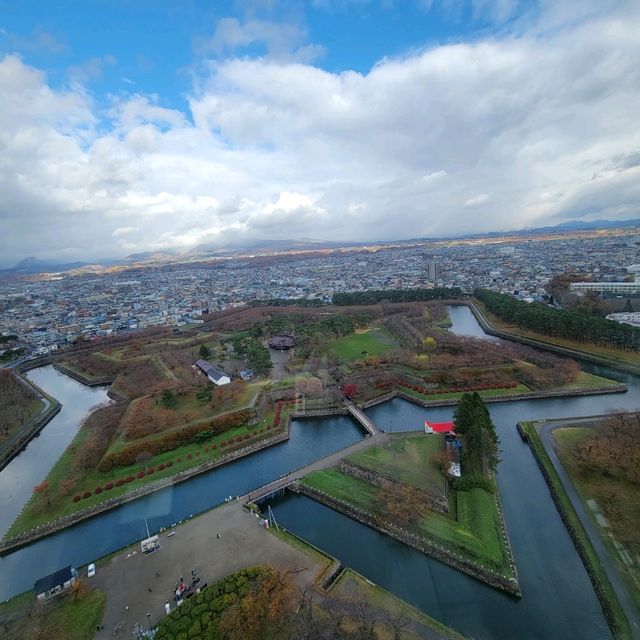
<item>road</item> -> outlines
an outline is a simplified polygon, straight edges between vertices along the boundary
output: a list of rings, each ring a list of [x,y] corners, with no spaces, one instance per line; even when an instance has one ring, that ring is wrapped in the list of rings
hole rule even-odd
[[[562,483],[564,489],[567,494],[608,578],[629,622],[633,637],[640,640],[640,613],[629,593],[615,563],[611,557],[602,539],[601,534],[593,521],[570,478],[560,461],[553,445],[552,435],[554,430],[563,427],[591,422],[596,422],[602,418],[587,418],[549,422],[543,424],[539,431],[543,445]]]

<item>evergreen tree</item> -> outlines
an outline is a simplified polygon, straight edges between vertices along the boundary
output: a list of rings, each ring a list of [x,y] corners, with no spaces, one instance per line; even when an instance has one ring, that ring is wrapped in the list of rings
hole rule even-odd
[[[473,394],[463,394],[454,413],[454,420],[457,433],[462,436],[463,444],[461,457],[464,469],[466,473],[487,475],[494,471],[499,461],[498,454],[498,438],[487,407],[478,393],[474,392]]]
[[[202,344],[200,347],[199,352],[200,357],[204,359],[208,358],[211,354],[211,352],[209,348],[208,348],[206,344]]]

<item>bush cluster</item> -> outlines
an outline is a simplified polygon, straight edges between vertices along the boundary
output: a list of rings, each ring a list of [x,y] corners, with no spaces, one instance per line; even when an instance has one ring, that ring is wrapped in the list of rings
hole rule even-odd
[[[393,380],[376,382],[373,386],[377,389],[386,389],[394,386],[398,386],[413,390],[424,395],[433,395],[445,393],[463,393],[494,389],[503,389],[514,388],[518,386],[518,382],[513,382],[497,384],[485,384],[465,385],[465,387],[451,387],[443,389],[439,389],[429,388],[409,383],[401,379],[397,378]]]
[[[217,417],[209,423],[190,426],[178,431],[168,433],[161,437],[148,441],[133,443],[116,452],[106,455],[99,464],[98,469],[102,472],[108,472],[116,467],[133,465],[140,455],[149,453],[155,455],[166,452],[195,441],[202,432],[209,432],[213,435],[217,435],[236,427],[246,424],[253,414],[249,408],[236,412]]]
[[[163,618],[157,627],[156,640],[188,640],[192,638],[218,638],[218,622],[226,609],[248,594],[251,588],[272,569],[261,567],[243,569],[204,589],[187,600],[179,607],[174,608],[171,613]]]

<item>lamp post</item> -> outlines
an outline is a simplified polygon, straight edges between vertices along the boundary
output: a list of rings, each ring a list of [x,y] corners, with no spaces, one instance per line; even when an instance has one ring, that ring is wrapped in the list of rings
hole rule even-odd
[[[150,612],[147,612],[146,616],[147,616],[148,623],[148,627],[149,631],[151,629],[150,620]]]

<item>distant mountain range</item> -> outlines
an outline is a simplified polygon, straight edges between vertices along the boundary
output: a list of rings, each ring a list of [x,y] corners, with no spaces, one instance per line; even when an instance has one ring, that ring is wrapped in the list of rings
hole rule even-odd
[[[640,219],[614,221],[606,220],[589,221],[573,220],[550,226],[526,229],[515,231],[492,232],[483,234],[470,234],[445,238],[419,238],[395,241],[350,242],[321,241],[312,239],[256,240],[240,245],[227,245],[203,244],[186,251],[171,249],[135,253],[120,259],[110,258],[87,262],[80,261],[68,263],[60,263],[29,257],[22,260],[13,267],[0,271],[0,276],[11,277],[44,273],[71,272],[100,272],[110,268],[130,268],[156,266],[179,263],[200,262],[209,260],[271,255],[295,252],[330,251],[339,249],[352,250],[359,247],[370,246],[399,246],[439,240],[459,240],[471,238],[510,236],[527,236],[539,234],[590,230],[640,227]]]
[[[544,227],[528,230],[526,232],[543,232],[569,230],[592,230],[601,229],[626,228],[640,226],[640,219],[631,219],[629,220],[619,220],[615,221],[607,220],[599,220],[593,221],[575,220],[564,222],[554,226]]]

